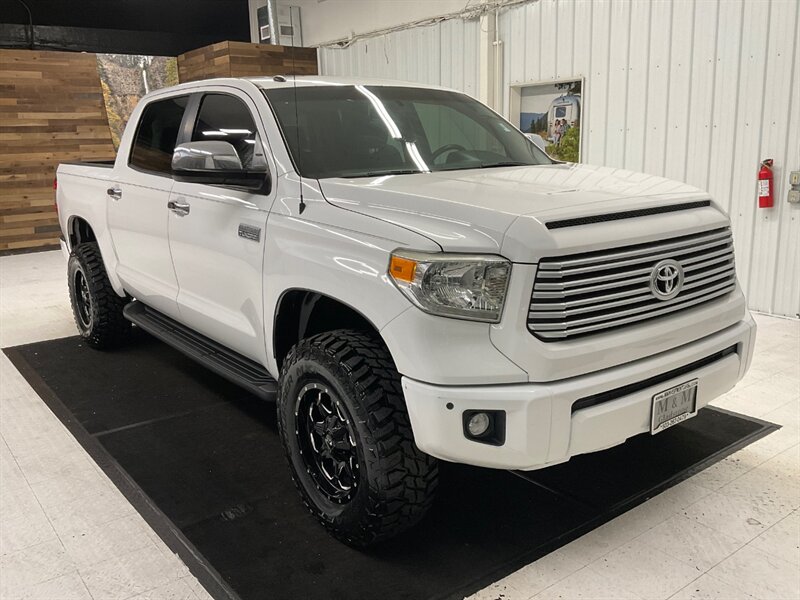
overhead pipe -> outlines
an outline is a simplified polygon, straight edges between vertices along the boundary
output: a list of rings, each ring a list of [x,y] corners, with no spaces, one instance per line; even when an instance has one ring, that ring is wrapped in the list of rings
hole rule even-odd
[[[453,19],[462,19],[466,20],[480,18],[498,9],[505,9],[521,5],[541,1],[539,0],[487,0],[487,1],[461,10],[434,17],[426,18],[361,34],[356,34],[349,37],[325,42],[316,45],[321,48],[346,48],[359,40],[376,37],[421,26],[431,25]]]

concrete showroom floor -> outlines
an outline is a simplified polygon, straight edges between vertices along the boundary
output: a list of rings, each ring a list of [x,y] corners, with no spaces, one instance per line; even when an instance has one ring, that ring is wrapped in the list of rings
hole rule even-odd
[[[714,402],[717,406],[779,424],[783,427],[621,516],[473,595],[476,600],[611,598],[630,599],[757,599],[794,600],[800,596],[800,321],[757,314],[758,338],[752,369],[734,391]],[[5,357],[0,354],[0,599],[194,599],[211,597],[113,485]],[[64,258],[58,251],[0,257],[0,347],[76,335],[67,295]]]

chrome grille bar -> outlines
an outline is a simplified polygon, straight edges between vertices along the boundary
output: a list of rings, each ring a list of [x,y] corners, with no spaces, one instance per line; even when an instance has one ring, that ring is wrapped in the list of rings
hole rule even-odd
[[[561,278],[588,273],[595,273],[599,271],[617,269],[628,266],[654,263],[667,258],[677,258],[701,252],[700,257],[705,258],[720,255],[732,250],[732,246],[727,239],[702,245],[649,256],[639,257],[634,259],[598,264],[586,267],[562,269],[557,271],[543,270],[541,278]],[[692,259],[688,258],[685,262],[692,262]],[[715,250],[712,252],[704,252],[707,250]]]
[[[586,265],[610,260],[621,259],[663,251],[669,251],[686,247],[695,244],[722,239],[730,239],[730,228],[724,228],[682,237],[680,241],[666,241],[633,246],[628,250],[606,253],[592,252],[590,257],[561,260],[556,259],[545,264],[544,269],[559,269]]]
[[[652,307],[667,306],[680,303],[685,300],[690,300],[729,286],[729,280],[706,289],[699,290],[692,293],[682,294],[667,302],[662,302],[652,296],[642,305],[630,307],[630,302],[623,303],[630,308],[616,311],[611,315],[604,311],[606,306],[598,307],[594,310],[604,310],[602,314],[594,316],[571,320],[569,327],[571,328],[614,319],[620,316],[627,316],[649,311]],[[537,327],[538,331],[559,329],[563,328],[563,322],[541,322]],[[574,312],[562,311],[560,316],[568,318],[576,314],[580,314],[588,312],[585,308]],[[550,313],[546,318],[557,318],[559,313]],[[613,303],[615,307],[621,304]]]
[[[723,228],[651,243],[563,257],[542,260],[539,265],[528,312],[528,329],[536,336],[546,341],[563,340],[666,315],[722,296],[735,290],[734,252],[730,228]],[[683,269],[684,277],[682,289],[673,299],[661,300],[650,290],[650,280],[655,264],[666,259],[677,261]]]

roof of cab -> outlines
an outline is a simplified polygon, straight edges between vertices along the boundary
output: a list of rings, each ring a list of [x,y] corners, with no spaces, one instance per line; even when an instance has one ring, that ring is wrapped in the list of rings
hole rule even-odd
[[[285,75],[281,76],[257,77],[243,78],[264,89],[291,87],[295,85],[295,80],[298,87],[325,86],[352,86],[356,85],[371,86],[383,86],[406,87],[434,89],[453,91],[448,88],[405,81],[371,78],[340,77],[318,76],[300,76]]]
[[[205,86],[220,85],[227,85],[242,88],[244,82],[262,89],[271,89],[290,88],[295,85],[295,78],[290,75],[280,76],[233,78],[214,78],[182,83],[175,86],[155,90],[143,96],[142,101],[148,101],[155,98],[202,90]],[[346,86],[362,85],[369,86],[389,86],[431,89],[459,92],[448,88],[404,81],[398,81],[381,79],[314,76],[297,76],[296,81],[297,87]]]

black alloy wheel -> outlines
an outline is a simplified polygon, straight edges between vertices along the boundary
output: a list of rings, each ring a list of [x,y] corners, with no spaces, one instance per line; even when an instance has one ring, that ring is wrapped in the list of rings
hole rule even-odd
[[[92,321],[92,302],[88,284],[86,278],[81,270],[76,270],[74,276],[74,286],[77,291],[75,300],[76,308],[76,317],[79,326],[82,330],[87,331],[91,329]]]
[[[422,519],[432,504],[438,479],[438,461],[416,447],[401,387],[400,378],[388,349],[379,338],[364,332],[348,330],[333,330],[302,340],[292,348],[281,366],[280,389],[277,405],[279,430],[294,482],[308,510],[336,538],[352,546],[363,547],[388,539],[410,528]]]
[[[359,464],[355,438],[350,419],[341,403],[334,399],[332,391],[322,383],[313,382],[305,385],[298,393],[295,412],[296,420],[296,434],[304,462],[319,491],[332,502],[341,503],[350,501],[358,485],[359,475]]]
[[[99,248],[96,243],[84,243],[74,247],[68,261],[68,285],[71,304],[76,325],[81,336],[86,343],[93,348],[106,349],[117,347],[125,343],[130,337],[131,323],[124,318],[123,309],[129,298],[117,295],[107,276]]]

